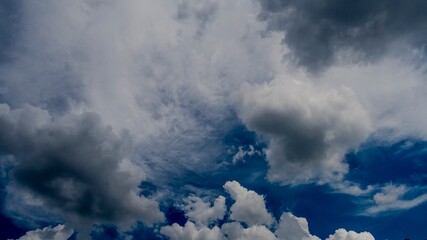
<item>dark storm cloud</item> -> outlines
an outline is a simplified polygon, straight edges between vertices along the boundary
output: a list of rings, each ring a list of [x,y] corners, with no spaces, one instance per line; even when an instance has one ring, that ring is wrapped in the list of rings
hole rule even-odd
[[[43,200],[47,205],[61,210],[67,218],[78,225],[82,220],[86,223],[84,227],[90,227],[90,223],[100,222],[127,223],[137,220],[150,223],[164,219],[156,202],[140,197],[132,190],[134,181],[131,175],[121,165],[122,161],[126,156],[126,152],[129,148],[129,141],[114,134],[111,128],[103,125],[98,115],[94,113],[86,113],[79,115],[69,115],[60,119],[53,120],[48,112],[28,105],[20,109],[12,110],[3,103],[0,107],[0,148],[2,152],[13,154],[18,161],[13,173],[13,177],[19,185],[29,190],[37,197]]]
[[[260,0],[262,8],[258,18],[266,22],[269,30],[274,31],[281,31],[285,33],[283,41],[291,50],[290,57],[299,65],[304,66],[314,72],[334,63],[340,50],[349,50],[359,57],[355,60],[372,60],[381,56],[395,43],[402,40],[408,46],[418,48],[423,52],[427,41],[427,16],[424,11],[427,7],[427,2],[420,0],[409,1],[399,0],[381,0],[375,1],[367,0],[351,1],[329,0]]]

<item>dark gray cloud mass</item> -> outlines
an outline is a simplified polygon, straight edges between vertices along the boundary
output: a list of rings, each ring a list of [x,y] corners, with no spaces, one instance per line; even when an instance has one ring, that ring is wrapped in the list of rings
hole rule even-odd
[[[315,182],[333,182],[342,177],[348,170],[347,165],[342,162],[342,158],[347,150],[358,146],[360,142],[367,138],[371,130],[369,116],[354,96],[342,89],[323,89],[318,86],[278,78],[266,85],[248,87],[243,94],[243,99],[239,114],[243,122],[249,129],[267,137],[269,141],[269,145],[266,151],[267,160],[270,167],[268,176],[269,180],[275,181],[284,184],[297,184]]]
[[[158,204],[154,201],[139,197],[133,190],[134,179],[121,164],[126,155],[128,146],[126,138],[117,136],[110,127],[103,125],[98,115],[94,113],[86,113],[79,115],[70,115],[53,120],[49,113],[38,108],[27,105],[20,109],[11,110],[4,103],[0,107],[0,151],[14,155],[17,160],[17,164],[13,172],[14,180],[50,206],[62,211],[67,218],[76,225],[84,223],[83,227],[90,227],[90,223],[101,222],[122,223],[127,224],[136,220],[152,223],[163,219],[163,215],[158,209]]]
[[[321,70],[333,63],[337,58],[340,51],[351,51],[356,58],[351,60],[373,60],[381,56],[398,42],[404,42],[409,47],[420,48],[423,52],[427,41],[427,16],[424,11],[427,7],[427,2],[420,0],[409,1],[399,0],[385,0],[373,1],[369,0],[351,1],[329,0],[260,0],[262,8],[258,18],[267,22],[268,29],[274,31],[283,31],[285,35],[283,41],[291,50],[290,57],[299,65],[304,66],[314,72]]]

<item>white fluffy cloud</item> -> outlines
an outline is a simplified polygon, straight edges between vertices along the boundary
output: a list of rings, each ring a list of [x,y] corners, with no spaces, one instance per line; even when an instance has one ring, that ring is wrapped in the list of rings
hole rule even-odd
[[[64,225],[56,225],[58,226],[52,228],[50,227],[46,227],[42,229],[38,229],[31,231],[28,232],[23,236],[18,239],[19,240],[68,240],[71,236],[73,234],[73,230],[70,228]]]
[[[353,231],[347,231],[344,229],[337,229],[334,234],[329,236],[326,240],[375,240],[375,238],[369,232],[365,232],[357,233]]]
[[[355,148],[368,137],[371,131],[370,119],[367,113],[350,90],[343,88],[334,89],[308,82],[297,81],[284,78],[278,78],[267,84],[250,86],[244,89],[242,102],[239,115],[245,124],[252,130],[267,137],[269,141],[269,146],[266,152],[270,169],[268,179],[286,184],[295,184],[313,182],[325,182],[338,180],[348,171],[347,166],[341,161],[344,155],[350,148]]]
[[[193,222],[187,222],[184,227],[180,226],[175,223],[170,226],[163,227],[160,232],[164,235],[168,237],[173,240],[220,240],[224,239],[223,235],[220,229],[216,226],[211,229],[205,226],[197,227]]]
[[[278,239],[276,237],[266,226],[262,225],[256,225],[246,228],[243,227],[240,223],[236,222],[230,222],[232,223],[227,223],[222,226],[221,229],[224,234],[227,238],[227,239],[244,240],[248,239],[249,240],[255,240],[259,239],[268,240],[274,240]]]
[[[269,226],[274,223],[274,220],[270,213],[267,211],[264,199],[264,197],[251,190],[248,190],[240,185],[237,181],[229,181],[224,184],[224,188],[231,196],[235,201],[231,207],[230,212],[230,219],[246,223],[250,226],[259,225],[261,224]]]
[[[212,206],[210,206],[210,203],[204,201],[200,198],[195,196],[191,196],[185,199],[185,204],[184,208],[185,214],[189,219],[197,224],[207,225],[223,218],[226,212],[225,199],[222,195],[216,198]]]
[[[176,223],[169,226],[162,227],[160,233],[172,240],[260,240],[320,240],[318,237],[310,234],[307,220],[301,217],[297,217],[290,213],[283,213],[278,224],[271,224],[272,221],[276,222],[266,208],[263,197],[255,192],[242,187],[237,181],[230,181],[225,183],[223,188],[228,192],[235,201],[228,212],[230,213],[229,217],[225,219],[225,224],[211,226],[204,224],[195,224],[188,220],[185,225],[181,226]],[[371,234],[367,232],[357,233],[353,231],[348,232],[343,229],[338,229],[334,235],[330,235],[329,240],[374,240]],[[238,217],[233,216],[233,212],[237,209]],[[249,226],[243,227],[241,223],[245,223]],[[234,207],[240,200],[238,208]]]

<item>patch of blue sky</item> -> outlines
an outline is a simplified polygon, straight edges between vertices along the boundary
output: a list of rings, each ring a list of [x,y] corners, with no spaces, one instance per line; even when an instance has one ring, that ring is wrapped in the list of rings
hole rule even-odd
[[[375,184],[386,184],[391,182],[395,184],[418,185],[422,186],[427,184],[427,142],[410,139],[406,139],[391,143],[385,143],[377,142],[367,143],[357,152],[348,153],[344,160],[350,165],[350,170],[346,177],[350,181],[356,182],[364,186]]]

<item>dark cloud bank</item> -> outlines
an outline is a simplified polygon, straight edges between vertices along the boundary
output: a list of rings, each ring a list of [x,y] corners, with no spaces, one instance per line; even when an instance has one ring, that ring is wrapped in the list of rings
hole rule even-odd
[[[149,224],[163,219],[163,215],[158,209],[158,204],[154,201],[139,197],[133,190],[134,185],[134,179],[121,165],[128,149],[128,141],[126,137],[116,136],[110,127],[103,125],[98,115],[94,113],[84,113],[80,115],[68,115],[59,119],[53,119],[48,112],[28,105],[20,109],[11,110],[7,105],[3,104],[0,107],[0,148],[3,153],[12,154],[18,160],[12,174],[18,185],[22,186],[42,200],[48,206],[59,209],[70,222],[82,231],[88,231],[93,223],[113,223],[128,224],[139,219]]]
[[[285,33],[283,41],[291,50],[291,57],[299,65],[305,66],[312,71],[318,71],[334,63],[337,59],[340,52],[348,50],[360,60],[373,60],[381,56],[397,43],[403,41],[410,47],[420,48],[423,52],[427,41],[427,16],[424,11],[427,7],[427,2],[420,0],[411,1],[391,0],[372,1],[368,0],[352,1],[328,0],[274,0],[270,1],[260,1],[262,8],[259,19],[267,22],[268,29],[274,31],[281,31]]]

